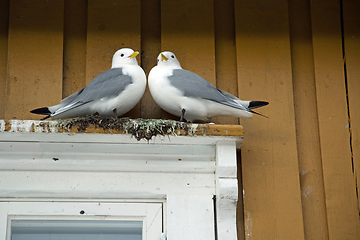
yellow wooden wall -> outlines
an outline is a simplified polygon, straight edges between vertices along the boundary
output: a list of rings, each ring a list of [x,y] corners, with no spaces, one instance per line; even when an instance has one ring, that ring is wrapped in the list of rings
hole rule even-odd
[[[238,239],[360,239],[359,205],[358,188],[360,179],[360,1],[356,0],[194,0],[98,0],[0,0],[0,119],[39,119],[40,117],[29,113],[30,109],[57,104],[61,99],[80,89],[101,72],[110,68],[112,55],[119,48],[130,47],[142,53],[138,59],[147,74],[156,63],[156,58],[160,51],[167,50],[175,52],[184,69],[196,72],[221,89],[236,95],[245,100],[267,100],[271,105],[258,110],[270,118],[255,116],[253,120],[218,117],[211,120],[223,124],[243,124],[245,132],[245,139],[239,157],[239,170]],[[174,118],[156,106],[147,89],[139,104],[125,116],[136,118]]]

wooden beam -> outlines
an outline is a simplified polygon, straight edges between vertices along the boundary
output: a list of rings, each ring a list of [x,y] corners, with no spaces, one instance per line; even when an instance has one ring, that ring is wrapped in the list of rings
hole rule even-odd
[[[127,47],[141,52],[141,40],[140,35],[141,31],[140,24],[140,8],[141,4],[140,0],[129,1],[115,0],[106,0],[102,1],[90,0],[88,2],[88,22],[87,29],[86,62],[86,83],[88,83],[99,74],[104,71],[110,69],[113,55],[118,49]],[[125,114],[125,115],[133,118],[140,117],[140,104],[137,104],[132,110]],[[141,58],[137,57],[140,66]]]
[[[32,119],[40,118],[38,116],[30,113],[29,111],[35,108],[54,105],[59,103],[62,98],[63,56],[63,24],[64,20],[63,16],[64,4],[63,0],[57,1],[37,0],[29,2],[29,1],[16,0],[10,2],[9,34],[8,37],[8,60],[7,93],[5,118]]]
[[[161,50],[174,52],[179,60],[182,67],[184,69],[194,72],[207,80],[216,87],[215,68],[215,52],[214,29],[214,14],[213,1],[198,1],[186,0],[182,1],[172,0],[161,1]],[[174,117],[164,112],[163,114],[163,118],[172,118],[178,120],[180,119],[178,117]]]
[[[234,4],[234,0],[214,0],[214,11],[215,33],[215,50],[216,72],[216,87],[233,95],[238,97],[237,80],[236,58],[235,35],[235,27]],[[219,124],[239,124],[239,119],[232,117],[226,117],[220,116],[216,118],[215,122]]]
[[[252,120],[244,119],[240,121],[246,130],[246,139],[241,150],[242,157],[243,195],[245,234],[246,239],[304,239],[303,219],[301,201],[294,112],[293,101],[293,91],[291,71],[291,60],[289,30],[288,4],[286,0],[274,0],[268,1],[257,0],[253,1],[235,1],[236,41],[238,82],[239,94],[244,100],[263,100],[271,102],[268,107],[257,110],[270,118],[263,118],[255,115]]]
[[[0,119],[4,118],[5,114],[6,101],[7,87],[7,68],[8,60],[7,62],[8,53],[7,55],[8,49],[8,39],[9,17],[9,1],[5,0],[7,1],[0,1],[0,102],[3,104],[0,104]]]
[[[87,25],[87,7],[86,0],[72,0],[70,1],[65,1],[64,18],[64,52],[63,95],[62,97],[64,98],[81,89],[86,86],[86,41],[87,37],[86,33]]]
[[[123,118],[116,120],[112,118],[90,117],[84,117],[78,118],[60,120],[46,121],[18,120],[0,120],[0,132],[62,132],[85,133],[102,133],[121,134],[128,133],[130,128],[137,126],[138,131],[143,130],[147,130],[155,132],[158,134],[166,135],[170,134],[187,136],[188,135],[192,136],[196,135],[201,136],[234,136],[243,137],[244,135],[243,127],[240,125],[229,125],[207,124],[191,124],[170,120],[146,119],[147,120],[137,119],[133,120],[127,118]]]
[[[316,86],[318,115],[323,172],[325,191],[328,229],[329,231],[329,239],[357,239],[360,235],[360,225],[355,183],[353,175],[350,142],[350,136],[348,127],[348,119],[342,43],[340,8],[340,2],[335,0],[330,1],[324,0],[319,0],[310,2],[311,12],[312,34]]]
[[[360,90],[360,16],[358,11],[360,8],[360,1],[342,1],[343,5],[343,27],[344,47],[347,78],[346,80],[347,86],[348,102],[349,124],[349,128],[351,136],[351,146],[353,162],[353,168],[357,189],[358,209],[360,209],[360,167]]]
[[[305,239],[322,240],[328,239],[324,186],[323,178],[318,120],[318,113],[316,101],[316,93],[312,41],[310,11],[310,2],[299,0],[289,1],[290,38],[291,42],[291,56],[294,98],[297,145],[299,162],[302,207],[303,211]]]
[[[141,50],[142,48],[141,57],[141,65],[147,76],[150,71],[157,63],[157,57],[161,51],[161,18],[160,9],[161,7],[160,0],[141,0]],[[150,92],[147,85],[146,90],[142,99],[141,100],[141,118],[161,118],[161,109],[155,102],[151,96]]]

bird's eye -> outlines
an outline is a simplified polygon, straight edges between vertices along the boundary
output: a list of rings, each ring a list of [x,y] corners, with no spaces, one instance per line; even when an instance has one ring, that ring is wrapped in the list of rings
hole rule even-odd
[[[122,57],[124,57],[124,54],[119,55]]]
[[[174,55],[171,55],[172,58],[175,58]]]

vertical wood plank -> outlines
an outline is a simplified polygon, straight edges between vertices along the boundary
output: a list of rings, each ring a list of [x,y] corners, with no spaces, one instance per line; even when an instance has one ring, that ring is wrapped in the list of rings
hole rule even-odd
[[[140,0],[129,1],[115,0],[106,0],[102,1],[90,0],[88,2],[88,19],[86,57],[86,83],[88,83],[95,77],[102,72],[111,68],[112,56],[120,48],[128,47],[141,52],[140,33],[141,33],[140,22],[140,8],[141,4]],[[124,115],[134,118],[140,117],[140,102],[130,111]],[[140,65],[141,58],[137,56],[137,59]]]
[[[360,8],[360,1],[353,0],[351,1],[342,1],[343,5],[344,42],[346,62],[347,78],[347,83],[350,123],[351,139],[353,163],[355,172],[355,178],[357,189],[358,207],[360,210],[359,186],[360,188],[360,93],[360,42],[360,16],[358,11]]]
[[[141,0],[141,50],[142,48],[141,57],[141,64],[147,76],[151,69],[157,64],[156,60],[158,55],[161,51],[161,45],[160,41],[161,37],[161,30],[160,7],[160,0]],[[143,97],[141,101],[141,118],[161,118],[161,109],[155,102],[151,96],[150,92],[147,85],[147,87]]]
[[[216,87],[215,66],[215,51],[214,28],[214,6],[212,0],[209,1],[205,0],[198,1],[186,0],[183,1],[171,0],[161,2],[161,50],[173,51],[179,60],[182,67],[184,69],[194,72],[207,80]],[[172,118],[169,114],[163,113],[163,118]],[[174,119],[179,120],[176,116]]]
[[[214,3],[215,36],[215,50],[216,72],[216,87],[229,93],[235,96],[238,96],[237,85],[236,58],[235,37],[235,28],[234,5],[234,0],[215,0]],[[239,119],[232,117],[225,117],[221,116],[216,118],[215,122],[218,124],[239,124]]]
[[[312,41],[310,15],[310,2],[299,0],[289,1],[290,38],[291,42],[291,52],[295,113],[295,117],[297,137],[297,144],[299,163],[302,203],[304,222],[305,239],[312,240],[328,239],[324,186],[322,168],[319,131],[317,115],[316,93]]]
[[[10,2],[9,34],[8,51],[8,72],[7,95],[5,118],[9,119],[13,118],[24,119],[36,119],[40,117],[29,112],[29,111],[35,108],[57,104],[62,99],[62,80],[63,48],[63,13],[64,5],[63,1],[53,0],[40,0],[30,1],[16,0]]]
[[[7,65],[7,61],[8,53],[7,55],[8,47],[8,37],[9,15],[9,0],[4,0],[0,1],[0,102],[3,104],[0,104],[0,119],[4,118],[5,111],[6,93],[6,87]]]
[[[243,180],[242,173],[242,169],[241,152],[239,149],[237,152],[237,170],[238,190],[238,198],[236,210],[237,231],[237,234],[238,240],[245,240],[245,224],[244,217],[243,198],[243,185],[242,178]]]
[[[84,87],[86,84],[86,40],[87,18],[87,5],[86,0],[66,0],[64,7],[64,46],[63,93],[63,98],[68,96]]]
[[[341,17],[340,16],[340,2],[336,0],[329,1],[321,0],[311,1],[311,14],[314,60],[319,124],[321,149],[325,190],[328,226],[330,239],[356,239],[360,236],[359,227],[359,214],[357,204],[355,182],[353,177],[349,135],[346,93],[344,73],[344,64],[342,54]]]
[[[301,201],[294,115],[289,33],[288,6],[286,0],[276,0],[266,1],[257,0],[253,1],[235,1],[236,41],[239,95],[245,100],[265,100],[270,102],[269,106],[257,111],[269,116],[269,120],[255,115],[252,120],[240,119],[245,131],[245,138],[242,148],[242,164],[245,234],[246,239],[304,239],[302,210]]]

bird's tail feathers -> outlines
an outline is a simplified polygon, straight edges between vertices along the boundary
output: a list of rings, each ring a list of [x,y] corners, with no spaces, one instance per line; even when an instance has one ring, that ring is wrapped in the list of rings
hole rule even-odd
[[[256,112],[250,109],[249,110],[250,112],[257,115],[267,118],[270,118],[262,114]]]

